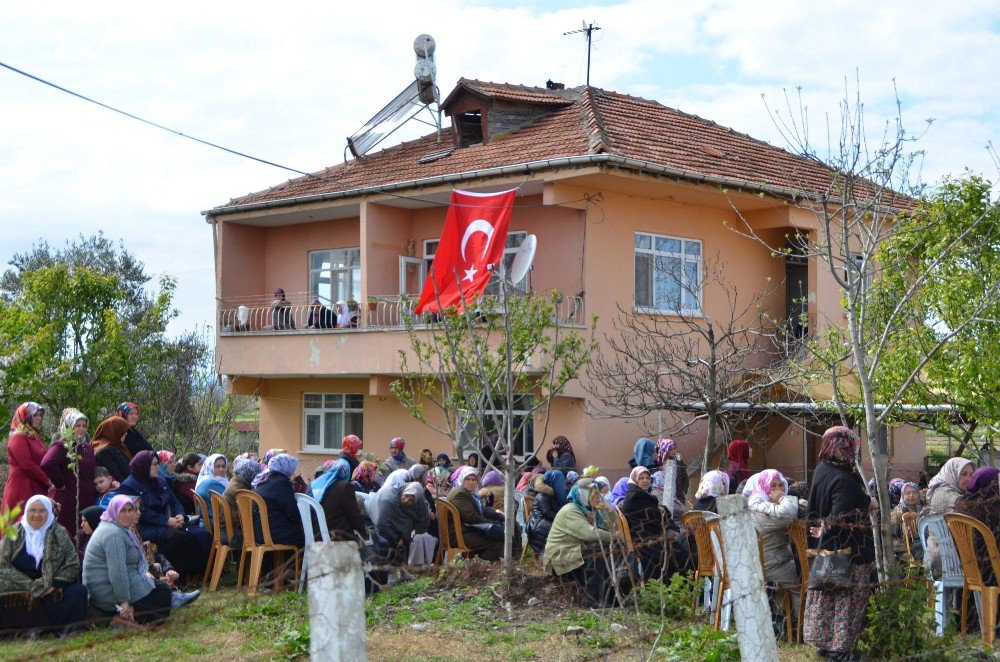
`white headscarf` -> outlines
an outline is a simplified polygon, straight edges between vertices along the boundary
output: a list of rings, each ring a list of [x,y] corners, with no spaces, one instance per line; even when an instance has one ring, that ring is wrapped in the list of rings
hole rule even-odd
[[[229,480],[227,476],[219,477],[214,475],[214,465],[217,459],[221,458],[226,461],[226,465],[228,470],[228,461],[223,454],[212,454],[204,461],[196,483],[196,490],[204,481],[212,479],[219,481],[225,486],[228,486]]]
[[[41,495],[34,495],[25,502],[24,513],[20,522],[25,538],[25,549],[35,560],[36,568],[40,565],[45,551],[45,536],[55,520],[52,503],[48,497]],[[46,509],[48,514],[45,522],[40,529],[34,529],[27,523],[27,510],[35,503],[41,503]]]

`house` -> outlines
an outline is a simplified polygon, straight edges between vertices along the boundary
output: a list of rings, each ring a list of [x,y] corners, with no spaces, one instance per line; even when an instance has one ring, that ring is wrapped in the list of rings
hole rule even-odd
[[[409,454],[451,452],[451,441],[412,419],[391,395],[390,385],[400,373],[399,352],[410,346],[401,324],[400,293],[418,295],[436,248],[452,187],[483,192],[518,187],[507,245],[511,254],[529,232],[538,236],[538,252],[529,287],[566,293],[559,313],[564,324],[579,325],[597,314],[599,341],[620,307],[645,314],[669,315],[678,302],[690,311],[714,311],[721,303],[720,294],[694,280],[690,296],[677,297],[647,271],[654,258],[685,274],[698,274],[705,256],[720,255],[744,288],[762,287],[767,280],[801,283],[808,300],[784,294],[772,303],[775,317],[796,318],[805,311],[809,327],[843,317],[836,283],[815,261],[781,257],[732,230],[744,217],[754,231],[777,240],[789,233],[814,231],[815,218],[796,203],[804,191],[823,189],[829,178],[822,166],[712,122],[641,98],[590,87],[555,89],[461,79],[441,105],[451,128],[238,198],[205,212],[215,242],[218,368],[235,392],[259,395],[261,452],[277,446],[299,454],[308,469],[337,454],[343,434],[356,433],[365,440],[365,449],[385,457],[389,438],[404,436]],[[585,384],[573,383],[554,405],[547,430],[570,438],[581,465],[596,464],[609,476],[622,475],[641,427],[636,422],[591,417]],[[816,442],[805,442],[800,428],[776,420],[755,443],[754,465],[778,467],[794,478],[815,464]],[[921,470],[923,435],[906,428],[892,431],[896,468],[907,476]],[[306,328],[313,299],[339,308],[345,328]],[[698,429],[678,439],[686,458],[699,454],[705,440]],[[530,429],[518,443],[525,453],[541,451]],[[643,423],[656,434],[655,415]],[[271,306],[280,287],[281,307]]]

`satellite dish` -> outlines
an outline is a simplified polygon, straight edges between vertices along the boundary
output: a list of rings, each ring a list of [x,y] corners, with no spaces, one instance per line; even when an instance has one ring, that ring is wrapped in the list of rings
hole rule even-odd
[[[528,234],[515,255],[510,272],[510,276],[511,282],[515,284],[521,282],[524,278],[531,266],[536,253],[537,241],[535,234]]]

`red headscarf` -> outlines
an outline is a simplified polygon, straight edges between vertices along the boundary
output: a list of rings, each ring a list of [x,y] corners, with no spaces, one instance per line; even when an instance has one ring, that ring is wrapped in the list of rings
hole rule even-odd
[[[343,455],[345,455],[356,458],[358,453],[363,448],[363,441],[356,435],[350,434],[343,437],[341,450]]]
[[[853,471],[855,454],[859,444],[859,436],[845,426],[836,426],[830,428],[823,434],[821,447],[819,453],[819,458],[830,463],[847,468]]]
[[[32,425],[32,418],[36,413],[45,411],[45,408],[34,402],[25,402],[18,407],[13,415],[10,427],[10,432],[16,432],[20,431],[29,434],[37,434]]]
[[[746,440],[740,439],[735,439],[728,445],[727,457],[731,463],[735,463],[742,469],[748,469],[750,446]]]

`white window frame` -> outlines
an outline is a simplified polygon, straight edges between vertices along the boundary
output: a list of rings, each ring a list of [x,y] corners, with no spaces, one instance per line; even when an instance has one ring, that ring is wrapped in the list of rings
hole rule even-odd
[[[310,301],[314,298],[319,298],[322,303],[328,305],[334,303],[339,298],[339,294],[333,291],[332,285],[334,272],[350,274],[350,293],[346,295],[343,300],[347,301],[352,300],[357,301],[360,296],[361,270],[360,247],[339,247],[337,248],[320,249],[309,251],[307,259],[308,277],[308,288]],[[333,253],[339,251],[357,251],[358,257],[357,267],[342,267],[325,269],[321,268],[313,268],[313,256],[318,253]],[[318,278],[324,272],[331,273],[331,297],[328,301],[326,296],[320,296]],[[329,264],[333,264],[332,255]],[[314,277],[316,283],[314,288]]]
[[[301,446],[302,452],[320,454],[340,455],[341,450],[340,445],[344,436],[348,434],[355,434],[361,437],[363,433],[362,429],[347,429],[347,419],[346,414],[361,414],[361,428],[364,423],[364,393],[331,393],[305,392],[302,398],[302,423]],[[333,440],[337,447],[333,448],[326,447],[325,432],[325,419],[327,414],[341,415],[340,429],[341,433],[340,437]],[[318,427],[319,435],[318,443],[309,443],[308,435],[309,427],[309,417],[319,417]],[[347,407],[347,400],[348,396],[361,397],[361,407]],[[307,405],[310,396],[321,398],[322,405],[318,407]],[[341,402],[340,406],[328,406],[326,400],[331,397],[335,398],[339,397]]]
[[[695,239],[645,232],[635,232],[633,240],[633,306],[635,312],[653,314],[696,316],[702,316],[703,296],[703,282],[702,263],[704,251],[703,242]],[[658,298],[656,288],[656,259],[664,260],[669,258],[681,260],[680,308],[661,307],[655,304]],[[652,268],[648,276],[650,284],[650,306],[637,303],[638,296],[637,285],[635,281],[636,261],[640,255],[652,255]],[[675,252],[656,248],[657,239],[680,242],[680,250]],[[693,266],[698,279],[696,286],[692,289],[688,273],[688,266]],[[649,247],[640,247],[640,238],[649,238]],[[697,246],[697,255],[691,254],[688,249]],[[685,298],[694,300],[694,306],[685,304]]]
[[[514,418],[530,418],[527,424],[522,426],[520,431],[522,454],[514,454],[519,462],[535,454],[534,420],[530,415],[534,395],[530,393],[519,393],[515,395],[515,400],[522,398],[521,402],[528,401],[528,408],[516,408],[511,411]],[[467,424],[463,421],[460,435],[462,446],[468,452],[475,452],[481,456],[481,443],[473,437],[471,432],[467,432]],[[503,424],[506,413],[504,409],[495,409],[493,410],[484,410],[483,415],[486,423],[492,422],[494,417]],[[463,417],[467,418],[469,414],[463,410]],[[527,446],[530,440],[530,448]]]

